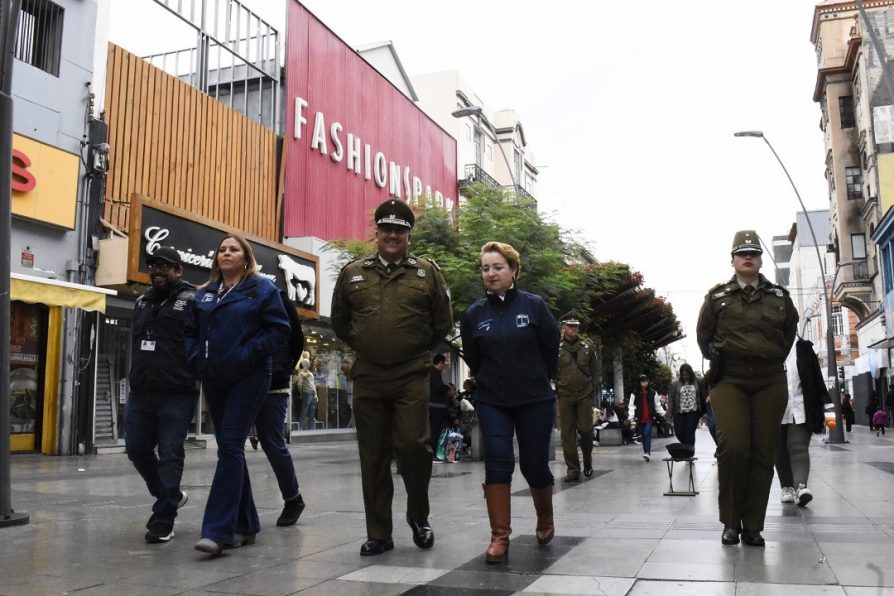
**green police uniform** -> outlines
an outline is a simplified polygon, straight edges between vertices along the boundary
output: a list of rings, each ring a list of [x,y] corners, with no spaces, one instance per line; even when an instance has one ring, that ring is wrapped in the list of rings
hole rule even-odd
[[[774,469],[780,423],[787,404],[787,387],[784,363],[795,337],[798,315],[786,289],[769,281],[759,274],[756,289],[750,285],[743,289],[735,276],[729,282],[715,286],[706,295],[697,323],[697,340],[703,355],[712,359],[712,368],[721,370],[720,378],[711,379],[715,385],[710,391],[710,400],[717,420],[719,500],[719,520],[728,528],[742,528],[755,532],[762,532]],[[762,252],[756,241],[747,238],[743,241],[741,231],[734,245],[734,252]]]
[[[600,385],[600,367],[598,351],[588,339],[580,337],[571,343],[564,339],[560,342],[558,370],[556,384],[562,446],[567,470],[567,480],[576,480],[580,475],[580,462],[578,456],[578,435],[583,458],[583,469],[589,474],[592,470],[593,435],[593,398]]]
[[[353,413],[357,433],[368,539],[391,541],[393,486],[391,472],[392,449],[398,454],[407,495],[407,516],[418,523],[427,520],[429,512],[428,489],[432,464],[429,443],[428,400],[431,352],[453,327],[449,296],[441,273],[432,262],[407,253],[391,273],[376,255],[349,263],[340,272],[333,295],[331,318],[335,334],[357,352],[351,371],[353,383]]]

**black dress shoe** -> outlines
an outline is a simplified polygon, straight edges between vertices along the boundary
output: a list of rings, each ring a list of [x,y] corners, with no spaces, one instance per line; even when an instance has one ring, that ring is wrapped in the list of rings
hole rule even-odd
[[[590,478],[591,477],[593,473],[593,469],[591,468],[585,468],[583,472],[583,475],[588,478]]]
[[[740,541],[739,535],[739,531],[737,528],[725,527],[723,531],[721,541],[723,545],[737,545]]]
[[[394,548],[393,541],[388,541],[373,539],[371,539],[362,545],[360,552],[361,556],[372,556],[379,555]]]
[[[432,529],[427,520],[421,524],[413,521],[408,518],[407,517],[407,522],[411,529],[413,536],[413,540],[417,547],[424,549],[432,548],[434,541],[434,535]]]
[[[565,482],[579,482],[580,478],[578,474],[570,474],[565,477]]]
[[[754,531],[743,529],[742,534],[742,541],[746,544],[751,546],[760,547],[765,547],[765,540],[761,535],[759,531]]]

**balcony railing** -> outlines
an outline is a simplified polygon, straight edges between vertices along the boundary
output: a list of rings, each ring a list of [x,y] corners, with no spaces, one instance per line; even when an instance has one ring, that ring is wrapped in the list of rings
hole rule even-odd
[[[464,178],[462,182],[465,184],[471,184],[479,181],[493,188],[500,188],[500,183],[477,164],[466,164],[464,167]]]

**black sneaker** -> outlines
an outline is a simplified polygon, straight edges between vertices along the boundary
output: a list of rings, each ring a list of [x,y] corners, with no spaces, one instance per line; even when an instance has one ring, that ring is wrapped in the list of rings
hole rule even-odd
[[[163,543],[171,540],[174,536],[174,524],[173,520],[159,519],[157,518],[151,522],[149,530],[146,534],[145,537],[146,542],[152,544]]]
[[[285,502],[284,508],[276,523],[277,527],[282,527],[294,525],[299,518],[305,507],[305,503],[300,493],[297,497]]]

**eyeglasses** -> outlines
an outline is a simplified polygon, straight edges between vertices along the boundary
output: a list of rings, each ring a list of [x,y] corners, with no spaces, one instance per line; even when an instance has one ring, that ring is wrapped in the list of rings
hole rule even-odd
[[[167,262],[155,262],[147,264],[150,271],[159,271],[166,272],[176,267],[174,264]]]

